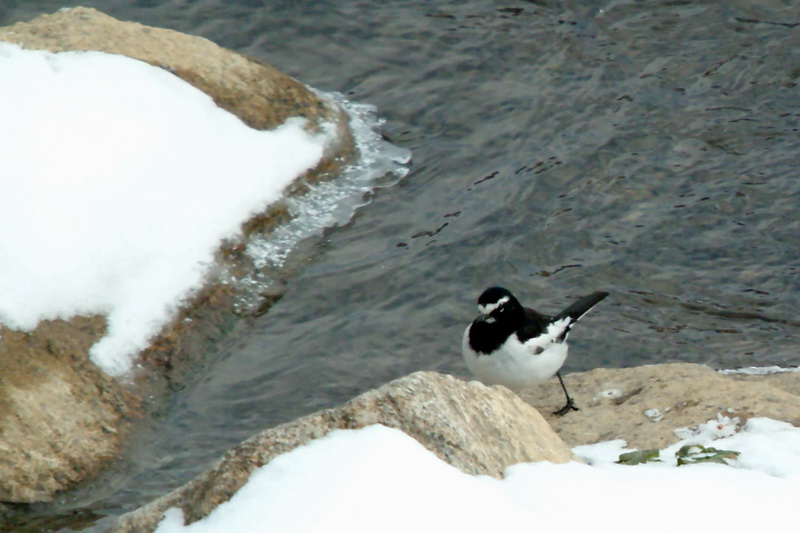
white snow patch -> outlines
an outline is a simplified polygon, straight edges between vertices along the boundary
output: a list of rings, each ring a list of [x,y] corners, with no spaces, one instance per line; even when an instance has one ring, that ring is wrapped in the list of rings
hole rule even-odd
[[[574,454],[584,460],[587,464],[591,465],[612,464],[616,462],[621,454],[630,451],[627,447],[626,441],[621,439],[610,440],[590,445],[577,446],[572,449]]]
[[[416,441],[398,430],[378,425],[356,430],[339,430],[279,457],[254,472],[245,486],[229,501],[219,506],[205,519],[184,527],[182,513],[176,509],[168,510],[156,533],[265,532],[294,532],[345,531],[350,533],[384,531],[451,531],[469,515],[470,528],[489,530],[509,528],[529,520],[530,514],[508,501],[500,484],[494,479],[466,475],[440,460]],[[494,509],[496,515],[474,511],[481,509]],[[468,506],[470,501],[480,502],[478,509]]]
[[[278,199],[287,185],[319,161],[330,132],[313,136],[305,130],[302,119],[291,119],[274,131],[253,131],[233,115],[217,107],[210,97],[168,72],[133,59],[96,52],[53,53],[24,50],[15,45],[0,43],[0,262],[0,323],[14,329],[31,330],[42,320],[100,313],[108,316],[108,334],[91,349],[92,359],[109,374],[120,375],[129,370],[132,359],[176,312],[177,306],[202,284],[221,240],[237,235],[242,222]]]
[[[763,367],[746,367],[735,369],[722,369],[717,371],[718,373],[727,375],[734,374],[757,375],[765,375],[781,373],[795,373],[800,372],[800,367],[787,368],[778,366],[767,366]]]
[[[664,416],[664,412],[657,408],[652,408],[644,411],[644,415],[651,419],[652,422],[660,422]]]
[[[373,426],[358,430],[341,430],[281,456],[253,473],[244,488],[204,519],[184,527],[181,510],[168,510],[157,533],[176,533],[341,531],[360,532],[455,531],[468,532],[538,530],[581,531],[640,531],[644,528],[660,531],[736,531],[770,527],[781,528],[796,521],[795,500],[800,490],[800,428],[767,419],[751,419],[740,433],[716,440],[706,433],[704,443],[742,452],[735,468],[712,463],[677,467],[664,463],[629,466],[614,464],[620,453],[626,451],[624,440],[574,448],[575,453],[590,460],[593,466],[574,462],[559,465],[545,462],[514,465],[508,469],[504,480],[464,474],[441,460],[399,430]]]
[[[674,430],[675,435],[682,439],[687,443],[700,443],[713,441],[713,440],[734,435],[739,429],[740,418],[736,417],[729,417],[720,413],[715,420],[710,420],[694,428],[681,428]]]
[[[614,399],[620,397],[622,394],[622,390],[618,388],[613,388],[602,391],[598,395],[598,399]]]

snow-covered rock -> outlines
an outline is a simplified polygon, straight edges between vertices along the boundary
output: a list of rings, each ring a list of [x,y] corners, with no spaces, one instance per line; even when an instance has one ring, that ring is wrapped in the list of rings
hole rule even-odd
[[[574,459],[571,451],[552,430],[539,413],[510,391],[502,387],[488,387],[478,382],[467,383],[450,376],[429,372],[417,372],[365,393],[338,407],[322,411],[262,432],[227,452],[219,463],[186,485],[123,517],[112,530],[116,533],[153,531],[167,509],[179,506],[189,523],[203,518],[228,499],[247,482],[252,472],[279,456],[322,437],[337,429],[357,429],[377,424],[398,429],[415,439],[441,460],[468,474],[501,477],[508,466],[540,461],[564,463]]]
[[[658,365],[628,369],[605,370],[565,376],[582,410],[551,421],[567,439],[596,443],[574,447],[575,461],[538,412],[508,390],[427,372],[412,374],[359,397],[346,404],[261,433],[226,453],[217,465],[183,487],[119,518],[113,533],[206,531],[315,531],[347,527],[353,531],[408,531],[422,521],[433,528],[484,531],[493,527],[512,530],[525,523],[580,532],[604,524],[631,531],[656,515],[674,529],[686,524],[687,516],[706,527],[740,525],[742,514],[717,513],[728,505],[756,505],[764,512],[747,518],[751,524],[786,521],[799,479],[798,429],[787,422],[745,414],[760,412],[791,414],[796,397],[792,393],[794,378],[774,381],[785,389],[758,380],[748,383],[698,365]],[[688,443],[722,449],[732,464],[699,464],[676,467],[676,453]],[[616,464],[621,452],[664,440],[659,461],[636,466]],[[533,397],[548,414],[564,398],[557,383]],[[681,513],[663,513],[663,504],[681,493]],[[741,418],[716,413],[729,403],[739,408]],[[642,432],[641,425],[665,427],[654,435]],[[617,418],[612,414],[629,402],[638,419],[621,408]],[[639,444],[625,443],[630,434]]]
[[[0,502],[42,502],[97,472],[117,454],[128,423],[140,415],[141,397],[157,396],[181,375],[166,376],[156,388],[138,389],[130,372],[139,362],[164,373],[190,365],[212,338],[220,338],[233,322],[235,300],[230,277],[249,274],[241,234],[270,231],[289,216],[279,198],[339,170],[356,154],[346,114],[336,104],[268,65],[217,46],[206,39],[114,19],[92,9],[73,8],[0,29],[0,59],[7,68],[1,76],[4,102],[0,155],[3,195],[0,207],[0,399],[0,479]],[[161,253],[177,250],[188,263],[182,267],[176,258]],[[108,374],[134,381],[124,386]],[[157,300],[166,293],[175,296],[171,302]],[[17,280],[9,271],[31,275]],[[176,266],[173,276],[159,276]],[[226,280],[213,277],[225,271]],[[157,250],[159,239],[168,243]]]

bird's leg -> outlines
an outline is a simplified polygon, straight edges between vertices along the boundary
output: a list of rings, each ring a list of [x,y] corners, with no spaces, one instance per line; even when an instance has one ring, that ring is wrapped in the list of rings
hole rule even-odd
[[[561,408],[553,413],[553,415],[558,416],[562,416],[571,410],[577,411],[580,409],[575,405],[573,400],[568,393],[564,382],[559,370],[556,374],[559,380],[566,397],[566,404]]]

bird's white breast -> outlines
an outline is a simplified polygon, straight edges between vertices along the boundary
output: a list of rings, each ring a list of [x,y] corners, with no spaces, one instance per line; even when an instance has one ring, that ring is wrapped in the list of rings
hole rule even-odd
[[[551,324],[543,335],[522,343],[515,334],[510,335],[504,344],[490,354],[478,354],[469,346],[469,326],[465,331],[462,342],[462,350],[466,365],[471,372],[481,381],[487,384],[500,384],[517,391],[532,387],[553,377],[563,364],[567,356],[568,348],[566,342],[555,342],[569,322],[569,318]]]

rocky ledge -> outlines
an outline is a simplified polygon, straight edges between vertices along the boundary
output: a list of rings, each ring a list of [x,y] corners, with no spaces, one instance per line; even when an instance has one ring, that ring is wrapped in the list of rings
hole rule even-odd
[[[233,304],[235,295],[229,284],[210,282],[141,357],[150,375],[126,385],[103,374],[88,358],[88,349],[104,335],[106,324],[102,315],[43,322],[32,332],[11,331],[0,326],[0,480],[0,502],[26,503],[48,501],[56,494],[94,475],[117,455],[131,421],[140,417],[147,404],[142,398],[157,397],[181,378],[181,368],[187,368],[235,323]],[[307,117],[312,130],[330,122],[337,130],[319,166],[294,184],[290,194],[301,194],[307,183],[329,177],[356,155],[345,113],[336,106],[320,98],[303,84],[264,63],[220,47],[203,38],[116,20],[93,9],[73,8],[0,29],[0,40],[26,47],[54,52],[93,50],[132,57],[167,70],[210,95],[216,103],[255,129],[272,129],[293,116]],[[252,271],[241,242],[223,243],[217,258],[230,272],[245,275]],[[242,225],[244,235],[268,232],[289,216],[285,206],[276,205]]]
[[[553,428],[570,447],[616,439],[625,439],[631,447],[642,449],[666,447],[680,440],[674,433],[675,429],[696,426],[721,415],[739,419],[742,425],[750,417],[766,417],[791,423],[800,428],[800,372],[764,375],[721,374],[704,365],[677,363],[621,369],[597,369],[587,372],[570,374],[564,379],[581,410],[562,417],[545,416]],[[521,394],[524,400],[548,413],[563,404],[563,394],[557,381],[553,380],[538,388]]]
[[[344,404],[262,432],[226,453],[216,465],[184,486],[121,518],[111,530],[115,533],[154,531],[167,508],[181,507],[188,524],[203,518],[242,487],[254,470],[278,456],[336,429],[355,429],[377,423],[396,428],[413,437],[440,458],[467,473],[501,477],[506,468],[517,463],[546,460],[559,463],[572,460],[571,446],[624,438],[632,448],[662,448],[679,441],[676,430],[695,427],[721,415],[740,418],[742,425],[748,417],[765,416],[800,425],[800,373],[759,376],[722,375],[701,364],[668,364],[626,369],[598,369],[565,377],[581,410],[561,417],[542,416],[530,403],[548,413],[563,404],[562,392],[556,379],[525,395],[523,399],[501,386],[489,387],[430,372],[418,372],[368,392]]]

